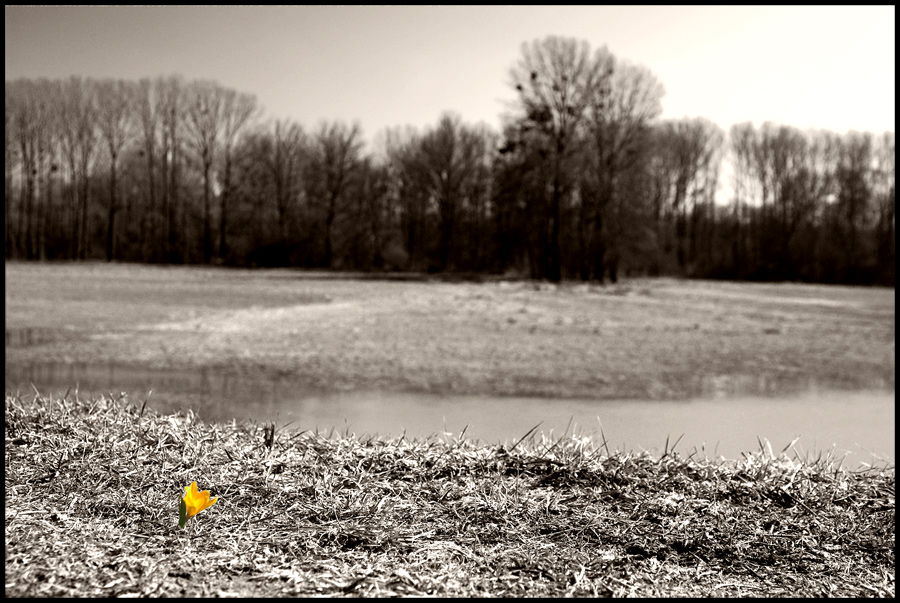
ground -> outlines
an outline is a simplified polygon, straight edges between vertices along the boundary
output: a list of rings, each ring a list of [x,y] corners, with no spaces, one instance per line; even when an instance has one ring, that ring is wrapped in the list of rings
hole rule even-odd
[[[786,389],[807,387],[810,381],[829,388],[892,388],[894,383],[894,289],[785,284],[734,283],[664,279],[636,279],[605,286],[569,282],[560,286],[522,281],[455,282],[370,279],[365,276],[277,270],[254,271],[188,267],[6,263],[7,363],[46,362],[113,362],[158,368],[213,367],[242,372],[296,377],[311,388],[587,398],[658,399],[691,397],[729,380],[751,379]]]

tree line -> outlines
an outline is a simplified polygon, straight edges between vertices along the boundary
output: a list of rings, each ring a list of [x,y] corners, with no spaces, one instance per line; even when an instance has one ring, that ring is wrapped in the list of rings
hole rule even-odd
[[[255,97],[208,81],[169,76],[135,82],[72,77],[66,80],[22,79],[6,83],[6,257],[344,269],[514,273],[538,279],[617,280],[621,274],[679,275],[719,278],[894,284],[894,134],[806,132],[786,125],[739,123],[726,132],[705,118],[660,120],[663,85],[647,67],[616,58],[605,46],[592,51],[587,42],[552,36],[526,44],[509,77],[517,97],[499,132],[446,113],[425,131],[396,127],[383,130],[368,153],[359,126],[327,121],[308,132],[292,119],[265,119]]]

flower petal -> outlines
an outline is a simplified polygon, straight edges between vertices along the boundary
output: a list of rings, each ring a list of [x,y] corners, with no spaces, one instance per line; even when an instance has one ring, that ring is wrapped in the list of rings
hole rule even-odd
[[[186,492],[184,498],[186,506],[186,514],[187,518],[193,517],[195,515],[201,510],[198,499],[199,495],[197,489],[196,482],[192,482],[190,486],[185,488]]]
[[[185,488],[186,492],[184,498],[186,509],[186,518],[192,517],[210,506],[216,501],[218,496],[210,501],[209,490],[198,491],[196,482],[192,482],[191,486]]]

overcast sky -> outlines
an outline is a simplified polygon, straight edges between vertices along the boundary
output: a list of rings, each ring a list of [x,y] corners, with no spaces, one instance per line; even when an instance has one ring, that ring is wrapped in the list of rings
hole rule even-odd
[[[360,121],[368,141],[385,126],[436,124],[441,112],[452,109],[466,121],[499,127],[500,117],[515,94],[509,85],[509,70],[521,53],[521,43],[554,34],[588,41],[592,50],[605,44],[618,57],[647,65],[665,85],[664,118],[704,116],[726,129],[735,123],[772,121],[799,127],[880,132],[895,129],[895,7],[430,7],[108,7],[104,8],[6,7],[6,78],[62,78],[74,75],[136,79],[172,74],[216,80],[227,87],[255,94],[269,117],[292,117],[309,129],[322,120]]]

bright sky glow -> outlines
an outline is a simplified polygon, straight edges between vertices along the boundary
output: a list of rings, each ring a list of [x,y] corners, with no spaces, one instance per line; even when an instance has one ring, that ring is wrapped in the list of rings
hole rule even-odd
[[[508,71],[520,55],[521,43],[552,34],[587,40],[593,49],[606,44],[617,57],[647,65],[666,86],[663,118],[708,117],[726,130],[735,123],[772,121],[802,128],[825,128],[841,133],[851,129],[881,132],[895,128],[895,7],[862,7],[242,7],[7,7],[5,24],[6,79],[75,76],[137,78],[180,73],[188,79],[214,79],[226,86],[256,95],[269,117],[291,117],[310,130],[322,119],[360,122],[369,141],[386,126],[432,126],[443,111],[455,111],[468,123],[484,122],[498,129],[507,102],[516,98],[508,83]]]

